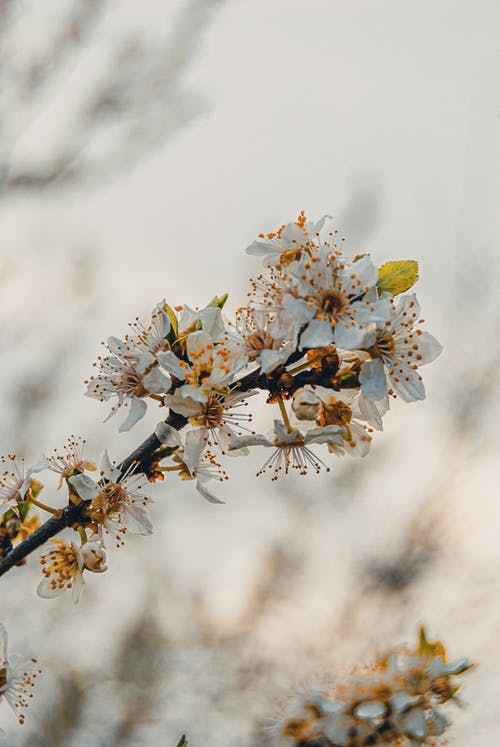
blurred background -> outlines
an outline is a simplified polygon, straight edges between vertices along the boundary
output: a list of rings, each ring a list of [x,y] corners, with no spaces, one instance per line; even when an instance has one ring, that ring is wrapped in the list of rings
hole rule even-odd
[[[257,747],[265,742],[267,720],[278,713],[273,701],[316,675],[340,673],[395,643],[412,640],[420,623],[447,642],[452,656],[467,655],[480,664],[465,684],[466,709],[456,711],[451,743],[458,747],[496,747],[500,697],[500,565],[498,471],[499,364],[499,249],[500,7],[495,0],[216,0],[22,0],[1,0],[0,5],[0,341],[0,453],[15,452],[29,460],[62,445],[70,433],[87,436],[91,458],[106,447],[120,460],[152,431],[160,415],[153,410],[129,434],[117,434],[118,419],[102,425],[109,408],[83,396],[91,365],[109,334],[121,336],[137,314],[146,318],[157,300],[200,305],[229,290],[228,313],[243,303],[248,281],[261,267],[243,252],[258,232],[272,230],[304,209],[311,218],[332,213],[353,252],[369,251],[378,265],[389,259],[417,258],[421,279],[416,289],[429,330],[444,344],[444,354],[423,372],[429,398],[418,404],[395,403],[366,460],[338,459],[331,474],[279,480],[253,477],[265,454],[230,462],[231,479],[224,487],[225,506],[207,505],[191,486],[174,480],[152,486],[154,535],[129,538],[125,549],[110,552],[108,572],[89,578],[78,607],[66,596],[48,602],[34,595],[40,574],[36,556],[1,580],[0,616],[10,632],[10,649],[39,657],[46,672],[23,730],[3,704],[0,721],[14,747],[174,745],[184,731],[194,747]],[[63,497],[49,490],[45,497],[61,504]]]

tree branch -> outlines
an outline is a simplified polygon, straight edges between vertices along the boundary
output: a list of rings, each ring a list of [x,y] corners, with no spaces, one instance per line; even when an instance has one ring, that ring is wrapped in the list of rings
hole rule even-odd
[[[344,379],[338,377],[338,357],[326,356],[319,368],[299,372],[294,376],[286,371],[286,366],[281,366],[267,374],[262,374],[259,369],[245,376],[234,384],[232,390],[247,391],[257,388],[269,392],[271,397],[281,394],[290,397],[296,390],[305,385],[319,385],[335,390],[359,385],[356,373]],[[18,564],[47,541],[67,528],[85,521],[85,516],[89,501],[84,501],[78,505],[69,505],[62,512],[61,517],[51,517],[25,540],[12,548],[0,546],[0,550],[5,553],[0,559],[0,576],[4,575],[9,569]],[[121,475],[142,473],[149,474],[156,454],[162,445],[156,435],[153,433],[118,465]],[[178,430],[182,429],[187,424],[187,419],[171,410],[165,422]],[[292,355],[286,365],[290,365],[294,356]],[[295,353],[295,357],[303,357],[302,353]]]
[[[90,501],[84,501],[78,505],[69,505],[64,509],[60,518],[51,517],[38,529],[27,538],[12,549],[0,559],[0,576],[4,575],[7,571],[64,529],[84,521],[86,509]],[[139,473],[147,472],[155,453],[161,445],[156,435],[153,433],[117,466],[123,476],[127,472]],[[182,428],[186,423],[186,419],[171,411],[165,422],[178,429]]]

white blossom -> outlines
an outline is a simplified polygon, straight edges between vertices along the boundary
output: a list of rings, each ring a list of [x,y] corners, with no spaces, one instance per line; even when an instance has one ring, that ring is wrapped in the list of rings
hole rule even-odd
[[[80,548],[72,542],[68,543],[60,539],[51,539],[50,541],[55,547],[46,554],[41,556],[40,561],[44,577],[37,587],[37,594],[43,598],[52,598],[61,594],[67,590],[72,590],[73,602],[78,603],[84,583],[83,577],[84,561]]]
[[[90,519],[106,532],[114,536],[117,546],[124,545],[124,535],[129,531],[133,533],[145,535],[152,534],[153,528],[145,509],[154,502],[140,491],[142,476],[138,474],[133,474],[134,464],[124,474],[116,464],[112,464],[105,450],[101,460],[98,482],[94,482],[88,475],[80,474],[70,477],[69,482],[81,498],[92,503],[87,510]]]
[[[296,349],[298,328],[291,314],[282,309],[274,312],[264,308],[258,308],[245,307],[237,311],[235,324],[236,332],[236,344],[241,346],[244,354],[250,362],[258,363],[262,373],[269,373],[280,365],[284,365]]]
[[[181,359],[171,351],[161,352],[157,355],[158,361],[165,370],[182,383],[180,390],[184,397],[189,397],[200,402],[206,402],[212,390],[223,387],[231,381],[235,375],[239,371],[246,365],[247,359],[237,350],[225,344],[216,344],[211,336],[206,332],[200,330],[189,334],[186,341],[186,353],[189,363]]]
[[[24,464],[24,460],[17,458],[12,454],[5,457],[0,457],[0,463],[8,468],[2,471],[0,478],[0,514],[4,514],[8,510],[17,505],[18,501],[24,500],[31,483],[34,474],[41,472],[48,467],[47,460],[43,454],[36,464],[26,469]]]
[[[120,425],[119,432],[128,431],[143,417],[147,409],[147,405],[143,397],[149,393],[160,395],[166,393],[170,388],[171,383],[169,378],[158,369],[155,356],[149,351],[138,352],[131,344],[122,341],[115,337],[110,337],[106,343],[110,354],[98,360],[99,373],[88,380],[86,395],[104,402],[116,397],[116,401],[107,419],[111,418],[123,405],[130,405],[130,409],[127,419]]]
[[[310,466],[318,473],[323,465],[328,472],[330,468],[326,466],[322,460],[318,458],[310,448],[308,444],[333,444],[342,445],[345,429],[334,425],[312,429],[303,434],[297,429],[287,427],[281,420],[274,420],[274,438],[271,440],[260,434],[240,437],[234,440],[230,447],[232,449],[254,446],[263,446],[274,449],[272,454],[257,474],[260,475],[269,469],[273,470],[273,480],[277,479],[281,471],[288,475],[289,469],[296,469],[301,475],[305,475]]]
[[[391,318],[384,323],[377,323],[367,333],[361,347],[369,352],[371,359],[361,365],[360,382],[363,395],[369,400],[382,401],[388,393],[394,393],[407,402],[425,399],[425,390],[421,376],[418,370],[420,366],[429,363],[439,356],[442,350],[440,343],[430,333],[422,331],[419,326],[420,306],[414,294],[402,295],[397,304],[391,299]]]

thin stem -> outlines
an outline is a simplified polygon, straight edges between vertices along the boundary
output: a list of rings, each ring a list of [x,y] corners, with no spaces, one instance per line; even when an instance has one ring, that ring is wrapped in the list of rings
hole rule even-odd
[[[51,514],[57,518],[61,518],[63,511],[62,509],[55,509],[32,497],[30,497],[30,503],[47,512]]]
[[[148,397],[163,404],[163,396],[157,394],[151,393],[150,394],[149,392]]]
[[[315,362],[321,360],[321,356],[318,355],[298,366],[287,371],[288,374],[294,375],[300,372],[311,368]]]
[[[280,408],[281,414],[286,427],[289,434],[292,430],[284,402],[282,397],[280,395],[277,399],[277,402]]]

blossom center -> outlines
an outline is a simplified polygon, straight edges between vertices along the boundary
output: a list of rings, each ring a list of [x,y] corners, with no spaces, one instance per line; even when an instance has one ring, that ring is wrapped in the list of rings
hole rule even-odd
[[[394,357],[396,348],[393,336],[391,333],[384,331],[377,331],[377,334],[375,342],[368,350],[373,358],[383,359],[389,357]]]
[[[319,297],[319,306],[326,315],[336,318],[342,314],[348,304],[348,300],[345,295],[345,294],[340,291],[333,289],[327,289],[329,290],[322,291]]]
[[[346,426],[349,424],[352,418],[352,410],[347,404],[339,400],[332,399],[328,404],[324,404],[322,408],[318,419],[318,423],[320,427],[331,425]]]

